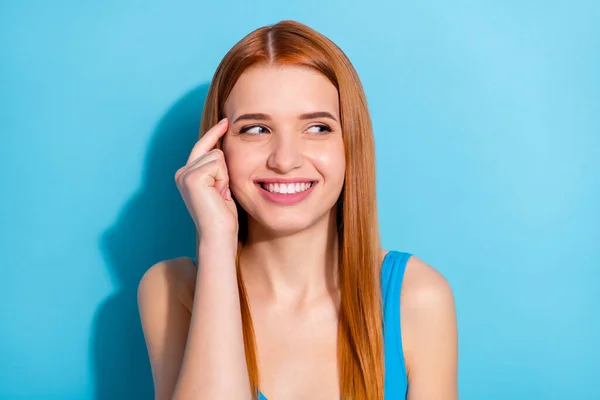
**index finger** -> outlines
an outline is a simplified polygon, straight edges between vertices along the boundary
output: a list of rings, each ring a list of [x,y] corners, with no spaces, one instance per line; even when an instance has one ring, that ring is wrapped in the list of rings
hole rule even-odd
[[[188,159],[186,165],[195,160],[201,156],[214,148],[220,138],[224,135],[227,130],[228,124],[227,118],[224,118],[215,125],[210,129],[198,140],[194,146],[191,151]]]

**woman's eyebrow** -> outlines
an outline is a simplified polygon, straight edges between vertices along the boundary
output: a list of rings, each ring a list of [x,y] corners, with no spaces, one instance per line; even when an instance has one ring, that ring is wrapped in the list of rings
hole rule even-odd
[[[316,112],[307,113],[299,115],[298,119],[301,120],[313,119],[320,118],[327,118],[331,119],[337,123],[337,119],[330,113],[325,111],[318,111]]]
[[[299,120],[305,120],[319,118],[327,118],[337,122],[337,120],[331,113],[324,111],[316,111],[318,112],[313,112],[301,114],[298,117]],[[272,120],[271,116],[267,114],[261,113],[249,113],[241,115],[235,119],[234,124],[242,120]]]

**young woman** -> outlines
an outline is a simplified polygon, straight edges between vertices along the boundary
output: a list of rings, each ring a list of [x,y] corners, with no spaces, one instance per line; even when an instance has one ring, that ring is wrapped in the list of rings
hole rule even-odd
[[[228,52],[215,73],[202,114],[201,134],[185,165],[175,173],[176,182],[198,231],[196,259],[184,257],[163,261],[151,267],[140,281],[138,292],[139,308],[154,379],[156,399],[264,399],[449,400],[457,398],[457,331],[453,295],[447,282],[436,270],[411,254],[380,249],[377,219],[373,134],[365,97],[359,78],[345,54],[327,38],[298,22],[286,21],[251,32]]]

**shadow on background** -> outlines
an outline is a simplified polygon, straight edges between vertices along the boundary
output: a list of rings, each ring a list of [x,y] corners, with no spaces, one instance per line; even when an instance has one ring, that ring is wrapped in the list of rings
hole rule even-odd
[[[194,225],[175,184],[174,175],[177,169],[185,164],[190,151],[198,137],[201,115],[209,84],[204,84],[191,91],[175,103],[162,118],[153,133],[146,159],[141,188],[125,205],[117,221],[101,235],[100,247],[117,290],[99,308],[94,318],[90,348],[94,373],[96,400],[153,399],[154,395],[151,371],[137,307],[137,286],[144,272],[151,266],[160,260],[193,254],[196,240]]]

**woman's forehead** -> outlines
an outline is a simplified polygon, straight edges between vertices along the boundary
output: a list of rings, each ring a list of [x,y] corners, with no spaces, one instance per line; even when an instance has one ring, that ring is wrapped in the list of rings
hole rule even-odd
[[[264,113],[276,116],[296,116],[307,112],[322,111],[328,111],[339,119],[339,103],[337,89],[325,76],[312,68],[297,66],[261,66],[248,68],[239,78],[225,103],[225,110],[228,115],[246,113]]]

